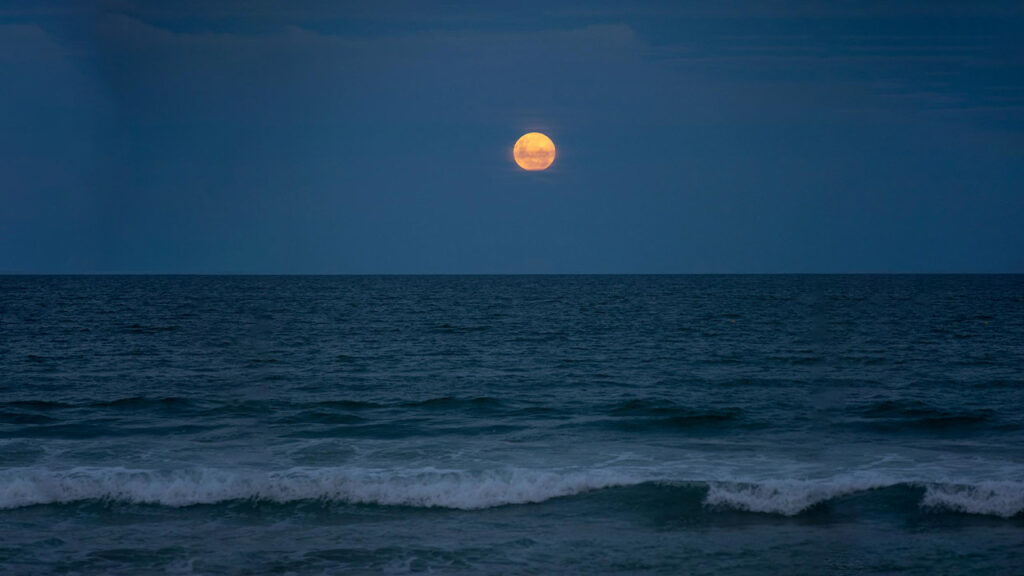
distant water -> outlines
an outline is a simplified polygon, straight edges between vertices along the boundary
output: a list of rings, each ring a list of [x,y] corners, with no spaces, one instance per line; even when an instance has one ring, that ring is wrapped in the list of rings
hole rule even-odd
[[[0,573],[133,574],[295,574],[403,572],[541,574],[639,573],[684,574],[1024,574],[1024,276],[521,276],[517,277],[0,277]]]

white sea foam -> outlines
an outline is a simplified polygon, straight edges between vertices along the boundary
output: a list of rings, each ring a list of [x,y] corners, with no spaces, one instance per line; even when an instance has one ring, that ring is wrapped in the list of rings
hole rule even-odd
[[[475,472],[441,470],[430,468],[396,471],[343,468],[301,468],[265,473],[207,469],[168,471],[133,470],[121,468],[76,468],[64,471],[50,471],[35,469],[10,469],[0,473],[0,509],[40,504],[64,503],[94,499],[103,499],[141,504],[184,506],[250,499],[278,502],[319,499],[352,503],[478,509],[510,504],[534,503],[597,489],[638,483],[642,481],[622,471],[592,470],[557,472],[514,468]]]
[[[843,479],[817,480],[779,480],[737,483],[731,482],[711,482],[705,503],[711,506],[719,506],[754,512],[770,513],[791,516],[798,514],[819,503],[838,497],[888,485],[885,481],[876,478],[855,477]]]
[[[634,485],[652,481],[672,485],[682,481],[650,470],[622,468],[543,470],[514,467],[476,471],[423,468],[396,470],[356,468],[295,468],[277,471],[236,470],[201,468],[182,470],[137,470],[122,468],[83,467],[65,470],[19,468],[0,470],[0,510],[40,504],[56,504],[90,500],[102,500],[178,507],[243,500],[284,503],[305,500],[321,500],[347,503],[449,508],[468,510],[515,504],[535,503],[606,488]],[[708,486],[704,504],[753,512],[793,516],[829,499],[900,484],[924,486],[925,494],[920,505],[967,513],[1010,517],[1024,512],[1024,484],[1018,482],[928,483],[871,474],[855,474],[812,480],[707,481],[685,480],[684,484]]]
[[[1024,512],[1024,482],[998,482],[990,481],[968,485],[946,484],[931,484],[926,486],[926,492],[921,502],[922,506],[947,509],[970,514],[992,515],[1008,518]]]

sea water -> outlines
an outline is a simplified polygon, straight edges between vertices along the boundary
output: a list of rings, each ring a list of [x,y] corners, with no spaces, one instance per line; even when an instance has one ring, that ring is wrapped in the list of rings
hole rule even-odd
[[[294,574],[407,572],[536,574],[649,573],[678,574],[1024,574],[1024,276],[800,276],[0,277],[0,573],[133,574]]]

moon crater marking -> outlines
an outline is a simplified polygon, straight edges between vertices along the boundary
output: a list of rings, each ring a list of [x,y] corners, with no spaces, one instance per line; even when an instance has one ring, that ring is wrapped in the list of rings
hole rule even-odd
[[[514,146],[513,155],[516,162],[523,169],[529,171],[539,171],[547,169],[553,162],[555,158],[555,147],[553,141],[547,136],[538,132],[530,132],[520,137]]]

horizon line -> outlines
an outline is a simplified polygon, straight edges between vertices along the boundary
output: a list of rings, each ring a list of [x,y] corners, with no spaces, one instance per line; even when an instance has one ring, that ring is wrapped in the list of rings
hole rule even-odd
[[[18,272],[0,271],[0,277],[36,276],[43,277],[82,277],[155,276],[230,277],[380,277],[384,276],[397,277],[463,277],[467,276],[490,277],[529,276],[939,276],[1024,275],[1022,271],[862,271],[840,272],[342,272],[320,273],[294,272]]]

